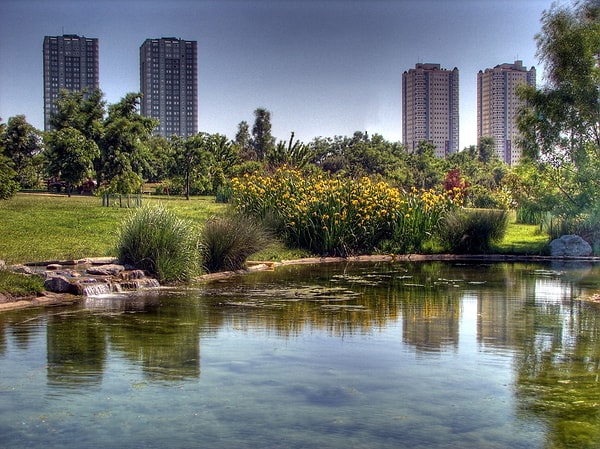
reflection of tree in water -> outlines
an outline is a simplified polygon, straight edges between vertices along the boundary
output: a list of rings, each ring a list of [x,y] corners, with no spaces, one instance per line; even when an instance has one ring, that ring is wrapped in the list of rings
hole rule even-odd
[[[200,376],[200,329],[203,328],[205,314],[196,306],[184,305],[160,306],[149,301],[145,308],[140,306],[139,300],[133,304],[136,313],[130,313],[127,307],[114,311],[90,313],[84,310],[50,316],[47,327],[48,361],[48,380],[53,383],[68,385],[74,383],[97,383],[101,382],[105,362],[109,349],[122,352],[128,359],[142,367],[144,373],[154,380],[179,380],[185,378],[196,378]]]
[[[48,363],[47,378],[49,383],[57,385],[61,384],[67,386],[79,383],[97,384],[101,383],[107,349],[106,344],[106,330],[100,317],[96,317],[89,314],[75,313],[50,315],[47,325],[47,353]]]
[[[560,303],[541,304],[531,303],[527,310],[527,319],[530,325],[526,328],[522,349],[516,357],[517,393],[521,410],[533,413],[549,425],[547,448],[600,448],[600,306],[565,297]]]

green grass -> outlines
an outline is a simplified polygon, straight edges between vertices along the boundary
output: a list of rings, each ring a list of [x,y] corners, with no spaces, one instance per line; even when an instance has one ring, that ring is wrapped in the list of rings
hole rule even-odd
[[[502,240],[494,245],[495,250],[499,253],[505,254],[528,255],[546,255],[548,250],[549,238],[545,233],[540,232],[539,225],[516,224],[513,219],[509,224]]]
[[[87,257],[116,256],[115,248],[121,222],[131,213],[130,209],[115,207],[102,207],[101,198],[90,196],[37,195],[21,193],[9,200],[0,201],[0,259],[10,264],[56,260],[78,259]],[[212,197],[193,198],[188,200],[170,197],[153,197],[144,197],[144,205],[162,204],[168,209],[173,210],[178,217],[188,219],[201,225],[211,216],[225,214],[228,206],[215,203]]]
[[[0,201],[0,259],[9,264],[103,256],[115,256],[118,230],[122,222],[130,213],[129,209],[114,207],[102,207],[100,198],[89,196],[40,195],[21,193],[9,200]],[[225,214],[229,207],[215,202],[213,197],[192,197],[188,202],[184,198],[144,196],[144,205],[162,204],[178,216],[202,225],[211,217]],[[543,255],[548,243],[547,237],[539,232],[539,226],[515,224],[512,214],[505,237],[493,247],[497,253]],[[276,260],[293,259],[309,256],[305,251],[286,248],[280,243],[265,248],[250,258],[257,260]]]
[[[36,295],[44,290],[44,281],[41,276],[33,275],[26,275],[3,269],[0,269],[0,292],[8,292],[13,296],[18,297]]]

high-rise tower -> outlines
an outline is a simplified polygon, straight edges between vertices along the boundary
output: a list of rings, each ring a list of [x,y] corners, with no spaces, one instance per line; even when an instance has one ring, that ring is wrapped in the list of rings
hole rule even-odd
[[[71,91],[81,91],[87,89],[90,93],[95,89],[99,89],[99,47],[97,38],[88,38],[75,35],[64,35],[60,36],[48,36],[44,37],[43,52],[44,90],[44,130],[51,130],[50,119],[51,113],[56,112],[55,102],[59,96],[59,92],[64,89]]]
[[[441,69],[439,64],[419,64],[402,74],[402,92],[403,142],[409,151],[414,151],[420,141],[425,140],[433,143],[436,147],[436,156],[442,158],[459,150],[459,72],[457,68],[451,70]]]
[[[198,109],[197,42],[171,38],[162,38],[158,39],[148,39],[140,46],[140,80],[142,97],[141,104],[141,114],[147,116],[158,119],[160,123],[156,130],[157,134],[167,137],[174,135],[185,137],[197,134],[198,130]]]
[[[536,72],[533,66],[529,71],[523,65],[522,61],[518,60],[511,64],[503,64],[477,72],[477,134],[478,140],[484,137],[492,137],[495,142],[495,148],[498,156],[508,164],[515,164],[520,159],[521,153],[516,143],[519,134],[517,126],[517,114],[523,103],[516,94],[518,84],[526,84],[536,87]]]

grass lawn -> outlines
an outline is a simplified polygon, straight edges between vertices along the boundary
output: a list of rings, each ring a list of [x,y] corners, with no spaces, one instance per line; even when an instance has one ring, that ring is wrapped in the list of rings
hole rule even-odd
[[[99,197],[74,195],[69,198],[65,195],[47,195],[20,193],[10,200],[0,201],[0,259],[9,264],[55,260],[62,260],[115,255],[114,247],[120,223],[132,209],[116,207],[102,207],[102,201]],[[197,222],[200,227],[210,216],[226,213],[227,205],[216,204],[213,197],[197,197],[189,200],[167,197],[148,196],[143,199],[144,204],[163,203],[165,207],[174,209],[178,216]]]
[[[114,247],[121,220],[129,214],[131,209],[115,207],[102,207],[102,201],[99,197],[74,195],[70,198],[64,195],[55,195],[20,193],[10,200],[0,201],[0,259],[10,264],[44,261],[76,259],[88,257],[110,256],[116,254]],[[169,209],[173,209],[178,216],[196,222],[200,228],[209,217],[227,213],[228,205],[215,203],[214,197],[193,197],[188,201],[180,197],[154,196],[144,196],[144,204],[162,204]],[[538,232],[538,225],[518,225],[511,222],[504,239],[497,246],[497,253],[538,255],[543,254],[548,242],[547,237]],[[279,242],[251,257],[256,260],[274,260],[295,259],[311,255],[298,250],[290,250]]]

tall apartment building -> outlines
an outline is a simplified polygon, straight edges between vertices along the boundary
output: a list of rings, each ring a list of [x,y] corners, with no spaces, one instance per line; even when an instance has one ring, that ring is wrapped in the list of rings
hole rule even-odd
[[[511,64],[503,64],[477,72],[477,134],[478,140],[482,137],[490,137],[494,139],[496,152],[501,159],[508,164],[515,164],[520,158],[521,152],[516,143],[519,134],[516,121],[518,112],[523,103],[517,96],[516,91],[518,85],[524,83],[536,87],[536,71],[533,66],[529,71],[523,65],[522,61],[518,60]]]
[[[50,119],[51,113],[56,112],[55,100],[59,97],[59,92],[64,89],[71,91],[80,91],[87,88],[90,92],[99,87],[99,46],[97,38],[88,38],[69,34],[60,36],[45,36],[43,46],[44,96],[44,130],[51,130]]]
[[[445,158],[450,154],[459,151],[459,71],[456,67],[452,70],[441,69],[439,64],[424,64],[418,63],[415,68],[404,72],[402,78],[402,96],[403,142],[409,151],[414,151],[420,141],[425,140],[434,144],[436,148],[436,157]]]
[[[147,116],[158,119],[160,123],[155,133],[167,137],[174,135],[185,137],[197,134],[198,130],[198,92],[197,61],[197,42],[164,37],[159,39],[148,39],[140,46],[140,80],[142,97],[141,104],[141,114]]]

